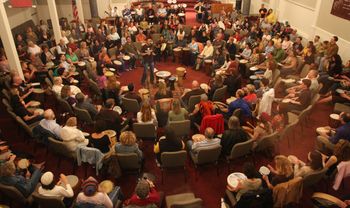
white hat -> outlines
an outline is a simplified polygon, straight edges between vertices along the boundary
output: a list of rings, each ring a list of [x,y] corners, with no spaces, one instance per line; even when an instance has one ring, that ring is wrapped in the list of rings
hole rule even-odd
[[[45,172],[42,176],[41,179],[41,183],[42,185],[46,185],[46,186],[51,184],[53,180],[54,176],[52,172],[48,171],[49,172]]]

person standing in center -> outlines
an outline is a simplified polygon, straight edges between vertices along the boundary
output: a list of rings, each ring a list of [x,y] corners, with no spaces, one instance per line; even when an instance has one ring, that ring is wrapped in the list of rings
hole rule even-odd
[[[144,71],[142,76],[141,83],[143,85],[145,85],[145,81],[147,80],[147,72],[149,69],[150,78],[150,82],[153,83],[154,81],[154,55],[155,55],[154,51],[154,47],[152,43],[152,39],[148,38],[146,43],[142,48],[141,53],[143,57],[143,59]]]

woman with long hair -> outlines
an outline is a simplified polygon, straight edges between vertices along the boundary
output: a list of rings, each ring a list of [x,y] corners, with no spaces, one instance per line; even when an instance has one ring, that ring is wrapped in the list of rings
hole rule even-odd
[[[154,145],[154,153],[156,154],[158,163],[162,163],[160,159],[163,152],[172,152],[179,151],[185,148],[185,145],[182,140],[177,137],[174,130],[172,128],[168,127],[166,127],[165,130],[165,135],[161,137],[160,138],[158,142]]]
[[[230,155],[232,150],[233,146],[239,143],[247,141],[249,139],[249,135],[244,131],[240,124],[240,119],[235,116],[231,116],[228,121],[228,129],[224,131],[224,132],[221,139],[221,146],[223,147],[222,152],[226,155]]]
[[[264,175],[263,178],[265,181],[269,189],[273,189],[273,187],[281,183],[287,182],[287,181],[291,180],[294,176],[293,172],[293,168],[292,164],[289,159],[285,156],[281,155],[278,155],[274,157],[275,167],[270,166],[272,165],[267,165],[270,170],[272,174],[271,181],[267,175]]]
[[[142,152],[139,148],[135,134],[131,131],[125,131],[121,133],[120,138],[120,142],[115,145],[115,151],[118,153],[136,153],[138,156],[140,161],[141,161],[143,157],[143,153]]]
[[[173,103],[172,104],[172,110],[169,111],[168,117],[168,121],[182,121],[188,118],[188,111],[184,108],[181,107],[181,104],[179,99],[174,99]]]
[[[164,81],[160,81],[158,85],[158,90],[155,95],[154,98],[156,100],[166,98],[172,98],[173,96],[172,91],[168,90],[167,87],[166,83]]]
[[[142,105],[141,108],[140,112],[137,113],[137,119],[138,123],[152,123],[156,125],[157,125],[157,120],[156,115],[154,109],[153,110],[149,102],[150,101],[145,100]]]

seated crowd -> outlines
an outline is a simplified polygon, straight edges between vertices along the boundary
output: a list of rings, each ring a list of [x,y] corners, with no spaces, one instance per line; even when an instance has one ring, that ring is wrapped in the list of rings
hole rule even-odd
[[[231,157],[234,147],[252,141],[252,151],[258,150],[264,139],[276,133],[279,137],[291,124],[293,116],[298,116],[318,103],[350,103],[350,60],[344,65],[338,52],[337,37],[321,42],[319,35],[304,45],[303,38],[289,25],[277,21],[272,10],[260,9],[258,18],[244,17],[238,12],[227,13],[223,10],[217,19],[211,15],[207,4],[200,3],[195,6],[200,26],[187,27],[182,14],[186,12],[183,6],[149,5],[146,9],[139,6],[125,7],[120,15],[117,8],[112,8],[111,15],[116,17],[113,24],[102,19],[99,25],[76,23],[62,25],[62,38],[56,46],[47,25],[42,20],[36,31],[28,27],[24,38],[22,34],[16,35],[15,40],[24,76],[24,80],[17,74],[10,74],[10,80],[4,84],[3,92],[7,111],[32,131],[46,134],[44,140],[46,145],[50,138],[60,141],[69,152],[77,152],[85,148],[95,148],[104,156],[112,153],[122,154],[135,153],[141,166],[147,158],[143,153],[143,142],[134,130],[134,125],[149,126],[162,137],[155,137],[153,149],[158,166],[162,166],[162,153],[187,150],[195,159],[200,151],[220,147],[222,158]],[[274,144],[263,152],[274,157],[274,166],[266,164],[271,175],[260,175],[253,164],[244,163],[245,179],[241,180],[235,188],[227,184],[227,193],[232,193],[237,201],[250,200],[245,196],[253,192],[263,191],[266,201],[271,201],[274,189],[285,183],[299,184],[298,179],[327,168],[327,175],[332,175],[339,165],[350,160],[350,110],[339,113],[338,125],[324,127],[318,133],[316,149],[309,152],[307,163],[293,156],[274,155]],[[43,172],[45,163],[31,164],[23,170],[19,165],[19,158],[8,148],[1,148],[0,184],[13,186],[26,197],[35,192],[43,196],[57,196],[68,206],[73,205],[96,204],[112,208],[118,200],[124,201],[124,206],[143,206],[151,204],[161,206],[163,194],[155,189],[154,181],[142,177],[136,185],[135,192],[129,199],[125,198],[118,187],[108,194],[100,190],[98,181],[92,176],[83,181],[79,195],[73,191],[64,173],[56,177],[51,171]],[[153,76],[154,62],[174,57],[173,50],[177,47],[190,47],[190,65],[198,71],[209,59],[212,63],[211,74],[212,78],[208,84],[200,84],[196,79],[192,79],[191,89],[185,89],[180,97],[173,93],[167,81],[156,83]],[[135,69],[140,62],[145,67],[140,83],[146,87],[147,74],[149,70],[151,83],[158,86],[156,93],[148,98],[136,92],[134,83],[123,83],[123,73]],[[178,136],[178,130],[170,126],[189,120],[191,135]],[[1,53],[0,71],[6,75],[10,70],[6,55]],[[50,108],[36,100],[43,102],[42,95],[47,99],[51,93],[58,104]],[[134,100],[139,107],[139,112],[128,112],[125,99]],[[83,83],[88,83],[89,93],[85,90]],[[218,92],[224,89],[223,96],[218,96]],[[87,114],[83,117],[79,114],[81,110]],[[1,142],[0,148],[7,143]]]

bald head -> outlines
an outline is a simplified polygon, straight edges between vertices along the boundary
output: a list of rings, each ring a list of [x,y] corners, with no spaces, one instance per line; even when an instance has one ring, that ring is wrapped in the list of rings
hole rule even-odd
[[[316,70],[310,70],[308,74],[308,77],[311,79],[317,78],[318,74],[318,71]]]
[[[197,80],[193,80],[192,83],[192,88],[195,89],[199,88],[199,84]]]
[[[215,134],[214,129],[210,127],[209,127],[205,129],[205,133],[204,134],[207,139],[213,139]]]
[[[44,111],[44,118],[47,120],[54,120],[55,119],[55,115],[52,109],[48,109]]]

